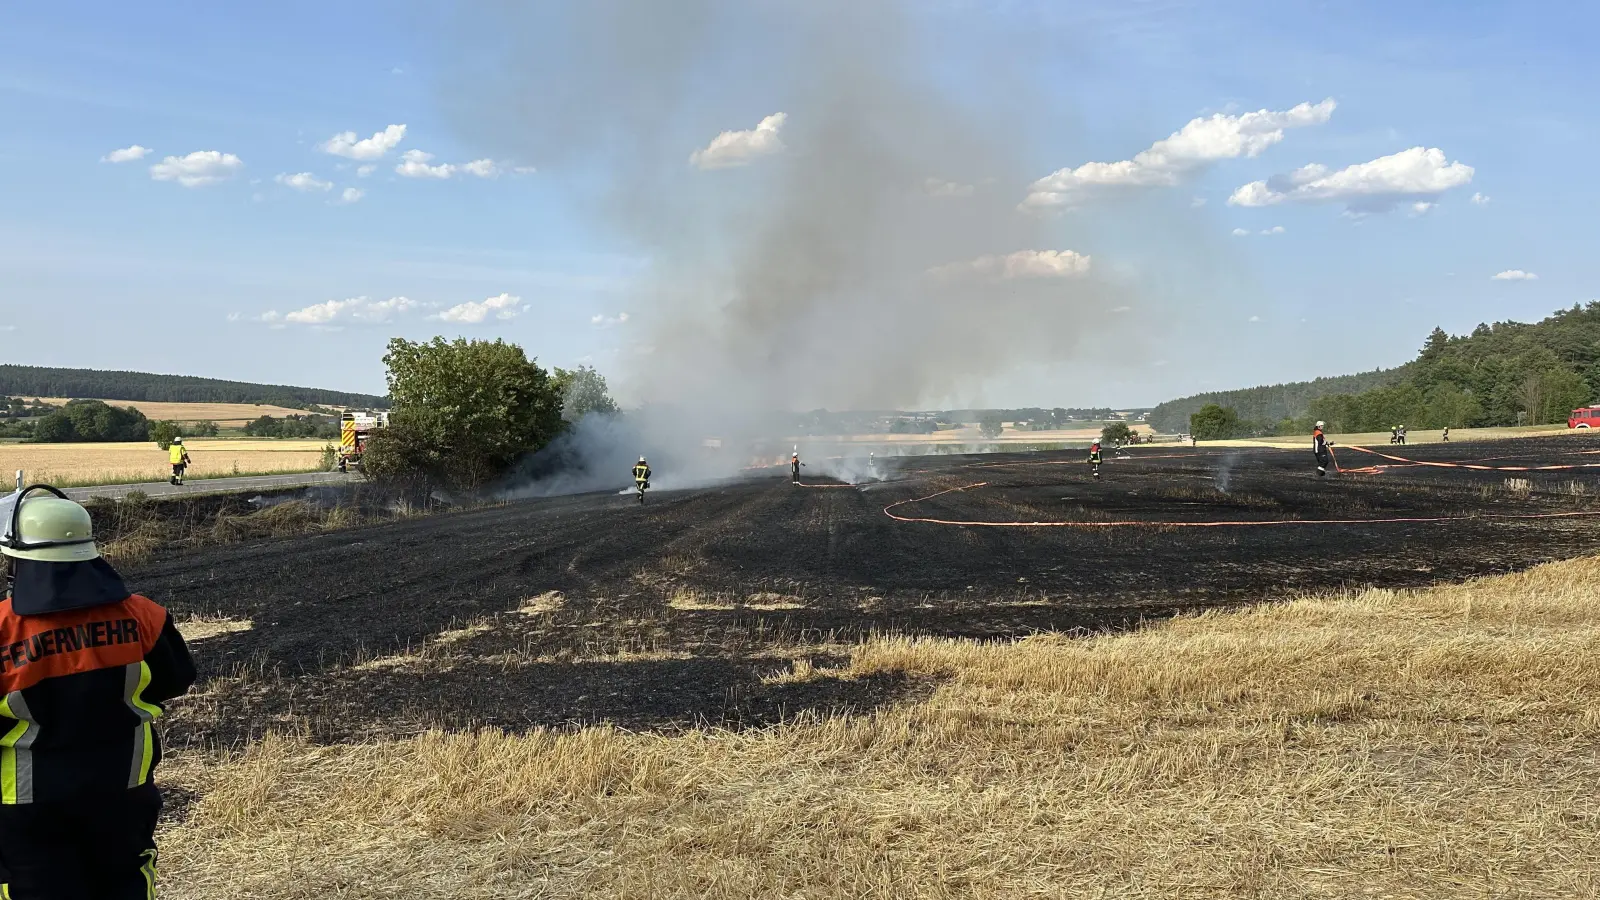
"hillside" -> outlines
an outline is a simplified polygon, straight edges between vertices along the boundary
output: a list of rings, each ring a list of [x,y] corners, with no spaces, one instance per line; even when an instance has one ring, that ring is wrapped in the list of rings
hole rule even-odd
[[[375,395],[293,386],[246,383],[189,376],[102,370],[40,367],[0,364],[0,395],[39,397],[94,398],[109,400],[196,403],[263,404],[300,409],[312,405],[370,407],[387,407],[387,399]]]
[[[1558,311],[1535,324],[1508,321],[1478,325],[1470,334],[1453,336],[1435,327],[1415,360],[1393,369],[1300,383],[1198,395],[1160,404],[1152,414],[1151,423],[1160,430],[1185,431],[1189,415],[1208,403],[1234,408],[1241,422],[1260,432],[1290,418],[1294,431],[1309,429],[1310,419],[1324,419],[1335,432],[1381,431],[1402,424],[1412,428],[1536,425],[1564,422],[1570,410],[1591,402],[1600,383],[1600,301]]]
[[[1317,378],[1314,380],[1199,394],[1164,402],[1153,409],[1147,421],[1159,432],[1186,432],[1189,428],[1189,416],[1208,404],[1234,408],[1242,420],[1265,423],[1276,423],[1284,419],[1306,416],[1311,400],[1332,395],[1353,394],[1397,383],[1405,378],[1406,366],[1350,375]]]

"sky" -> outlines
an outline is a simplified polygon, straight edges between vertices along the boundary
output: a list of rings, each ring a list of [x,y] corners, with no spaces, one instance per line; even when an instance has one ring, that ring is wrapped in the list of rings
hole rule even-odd
[[[1033,180],[1020,186],[930,172],[922,189],[954,199],[1003,189],[1006,214],[1027,218],[1039,243],[957,258],[927,271],[1049,284],[1094,276],[1111,287],[1070,300],[1097,305],[1114,327],[1085,327],[1055,353],[1033,340],[1013,359],[928,388],[922,406],[1145,406],[1185,394],[1368,370],[1408,361],[1435,325],[1462,334],[1481,321],[1530,320],[1597,297],[1596,182],[1586,161],[1600,136],[1600,65],[1589,51],[1600,8],[1579,2],[987,2],[914,3],[914,29],[936,52],[918,55],[911,77],[976,108],[1020,106],[1028,127],[1010,151]],[[507,139],[547,127],[530,108],[503,108],[504,75],[485,62],[471,4],[358,3],[200,4],[9,4],[0,10],[0,322],[10,363],[162,372],[383,393],[383,347],[390,337],[506,338],[550,366],[596,365],[629,401],[653,383],[651,350],[706,314],[663,301],[657,273],[674,267],[672,242],[650,242],[597,210],[618,187],[604,155],[544,152],[559,141]],[[745,177],[801,151],[805,106],[791,110],[763,51],[780,40],[767,20],[751,23],[694,70],[694,103],[676,111],[659,164],[687,196],[755,190]],[[561,78],[559,14],[538,46],[554,61],[540,77]],[[1004,78],[972,79],[969,62],[1021,59]],[[838,328],[883,328],[872,340],[896,341],[895,327],[839,320]]]

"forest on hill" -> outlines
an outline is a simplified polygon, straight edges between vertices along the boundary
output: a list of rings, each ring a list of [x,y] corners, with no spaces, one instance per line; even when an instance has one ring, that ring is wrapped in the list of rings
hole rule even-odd
[[[386,398],[368,394],[292,386],[258,384],[188,376],[104,370],[40,367],[5,364],[0,366],[0,395],[26,397],[92,398],[103,400],[264,404],[303,409],[312,406],[388,407]]]
[[[1161,430],[1186,431],[1187,416],[1210,404],[1235,410],[1240,433],[1304,432],[1313,420],[1326,420],[1330,431],[1356,432],[1388,429],[1401,424],[1413,429],[1547,424],[1565,421],[1569,412],[1592,401],[1600,381],[1600,301],[1563,309],[1536,323],[1502,322],[1478,325],[1470,334],[1453,336],[1436,327],[1427,338],[1417,358],[1397,368],[1360,375],[1183,398],[1157,407],[1151,418]]]

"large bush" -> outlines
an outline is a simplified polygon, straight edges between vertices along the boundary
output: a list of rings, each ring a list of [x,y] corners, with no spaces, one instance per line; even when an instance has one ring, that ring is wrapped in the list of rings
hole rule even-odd
[[[56,411],[39,419],[34,429],[33,441],[43,443],[86,442],[142,442],[149,438],[149,422],[142,412],[130,407],[114,407],[98,400],[75,400]]]
[[[1190,432],[1197,440],[1219,440],[1237,437],[1242,433],[1243,428],[1236,412],[1232,407],[1223,407],[1216,404],[1208,404],[1190,416]]]
[[[469,490],[482,487],[509,469],[519,456],[544,446],[563,429],[561,386],[519,347],[506,342],[435,338],[430,342],[413,342],[397,338],[390,341],[385,357],[392,408],[389,426],[372,433],[362,460],[364,470],[372,479],[429,483]]]

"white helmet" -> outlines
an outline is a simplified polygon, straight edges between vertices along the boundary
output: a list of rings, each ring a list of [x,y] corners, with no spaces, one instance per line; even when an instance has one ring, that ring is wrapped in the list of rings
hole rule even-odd
[[[642,454],[639,458],[638,463],[642,464],[646,463],[646,458]]]
[[[182,445],[184,439],[180,436],[176,436],[172,438],[171,443],[175,444]]]
[[[1320,428],[1325,428],[1325,421],[1319,420],[1315,423],[1315,427]]]
[[[0,552],[15,558],[49,562],[81,562],[95,559],[100,555],[93,539],[91,517],[83,506],[67,498],[54,487],[38,485],[4,498],[0,510],[5,516],[3,531],[0,535]],[[55,496],[28,496],[35,491],[44,491]]]

